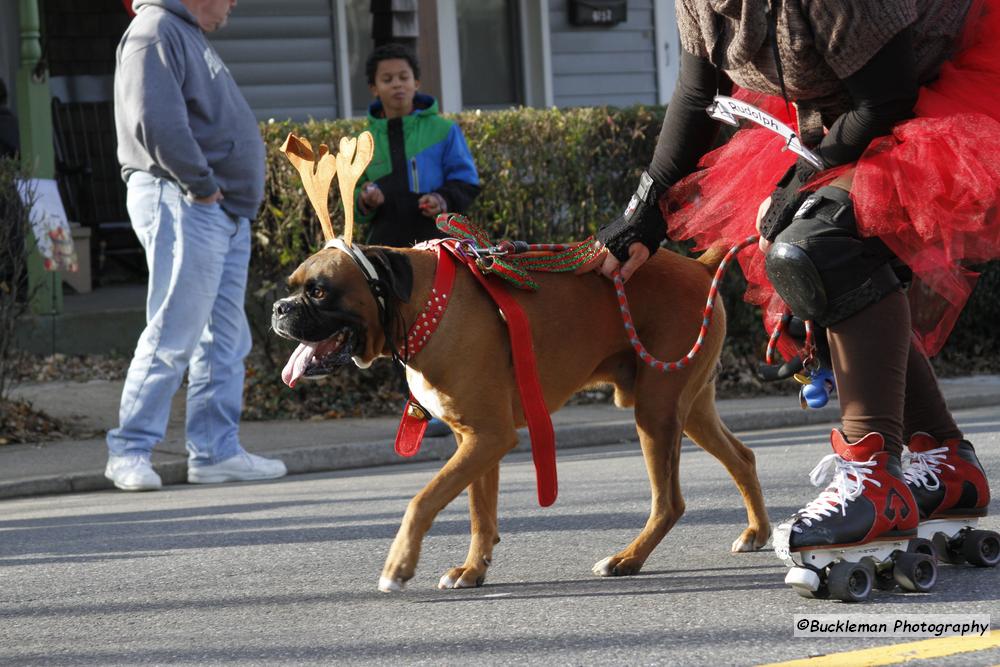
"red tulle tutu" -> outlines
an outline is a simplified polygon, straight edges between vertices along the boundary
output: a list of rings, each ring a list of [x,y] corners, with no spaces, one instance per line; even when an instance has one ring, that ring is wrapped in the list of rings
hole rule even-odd
[[[940,350],[972,290],[977,275],[962,265],[1000,258],[1000,104],[1000,0],[978,0],[970,10],[957,54],[943,66],[939,78],[921,90],[915,118],[898,124],[890,135],[874,140],[856,164],[825,171],[811,186],[816,187],[855,165],[852,194],[860,234],[880,237],[915,273],[910,295],[914,331],[930,356]],[[753,233],[758,205],[773,192],[776,183],[797,157],[782,150],[783,139],[768,130],[755,127],[740,130],[727,144],[703,157],[696,172],[676,184],[662,204],[672,240],[694,239],[697,249],[734,245]],[[748,282],[746,300],[764,307],[766,325],[772,329],[784,307],[766,278],[762,253],[749,248],[738,258]],[[740,92],[741,96],[794,126],[783,99]]]

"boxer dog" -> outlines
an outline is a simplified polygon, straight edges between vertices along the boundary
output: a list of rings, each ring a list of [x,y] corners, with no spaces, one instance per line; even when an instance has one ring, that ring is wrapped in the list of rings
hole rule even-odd
[[[766,543],[771,532],[752,452],[723,425],[715,407],[715,377],[726,326],[721,298],[716,298],[714,315],[700,352],[684,370],[665,374],[640,362],[626,335],[612,283],[593,272],[579,274],[534,273],[538,291],[511,290],[528,317],[544,402],[550,413],[559,409],[577,391],[602,382],[614,385],[616,406],[632,406],[653,498],[647,523],[631,543],[592,567],[599,576],[636,575],[653,550],[684,512],[678,469],[683,434],[721,461],[733,478],[746,506],[748,525],[732,544],[732,551],[754,551]],[[493,301],[466,268],[459,266],[449,303],[436,330],[423,348],[405,362],[410,389],[422,405],[450,426],[457,441],[457,451],[409,503],[379,579],[380,591],[400,591],[416,571],[422,540],[439,511],[468,488],[472,541],[464,563],[445,572],[438,583],[442,589],[481,586],[499,539],[497,513],[499,462],[517,443],[516,429],[526,424],[513,367],[508,332]],[[287,280],[291,295],[274,303],[273,329],[284,338],[311,343],[286,366],[285,379],[292,384],[301,377],[317,377],[353,360],[360,368],[404,348],[404,335],[428,301],[435,274],[437,256],[430,250],[353,246],[375,266],[390,319],[380,318],[375,296],[357,261],[341,248],[328,247],[307,258]],[[707,294],[722,253],[710,252],[697,260],[660,250],[626,284],[635,328],[648,351],[658,359],[675,360],[686,354],[699,334]]]

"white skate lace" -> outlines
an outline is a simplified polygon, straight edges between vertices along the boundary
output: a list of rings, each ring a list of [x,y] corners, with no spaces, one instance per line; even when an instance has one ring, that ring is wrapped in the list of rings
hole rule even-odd
[[[881,482],[869,478],[873,467],[877,465],[876,461],[855,462],[846,460],[836,454],[830,454],[823,458],[810,473],[810,481],[815,486],[820,486],[832,477],[832,481],[820,495],[797,513],[798,520],[792,529],[796,532],[802,532],[802,528],[798,523],[804,523],[806,527],[811,527],[813,522],[818,522],[831,515],[838,507],[842,515],[846,515],[846,503],[857,498],[864,491],[866,481],[880,488]]]
[[[949,447],[943,447],[921,452],[911,452],[906,466],[903,472],[906,483],[924,487],[927,491],[936,491],[940,486],[940,481],[938,475],[941,471],[941,467],[945,466],[954,471],[956,467],[944,462],[949,452]]]

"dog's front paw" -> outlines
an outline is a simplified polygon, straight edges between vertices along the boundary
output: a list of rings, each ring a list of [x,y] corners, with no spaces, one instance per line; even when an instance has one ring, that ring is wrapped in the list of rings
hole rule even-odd
[[[606,577],[619,576],[627,576],[637,574],[641,569],[643,563],[629,558],[624,558],[617,556],[612,556],[604,559],[596,563],[592,568],[592,572],[598,576]]]
[[[391,578],[384,576],[380,576],[378,586],[379,591],[389,593],[402,592],[405,588],[405,581],[399,578]]]
[[[769,539],[770,533],[770,529],[756,529],[748,526],[733,543],[731,549],[732,553],[749,552],[756,551],[764,547]]]
[[[446,572],[440,579],[438,585],[438,589],[456,589],[473,588],[482,586],[485,580],[485,571],[478,571],[472,568],[464,567],[455,567]]]

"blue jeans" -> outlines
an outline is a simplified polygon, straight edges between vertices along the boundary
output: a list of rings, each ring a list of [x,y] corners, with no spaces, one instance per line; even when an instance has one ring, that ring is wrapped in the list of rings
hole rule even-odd
[[[241,452],[238,436],[244,376],[244,359],[251,347],[251,335],[244,308],[244,300],[251,246],[249,220],[230,216],[218,204],[208,205],[189,202],[174,183],[137,171],[129,177],[127,203],[132,225],[145,251],[149,274],[145,328],[140,337],[127,375],[120,405],[119,426],[106,435],[111,455],[149,453],[164,437],[173,397],[188,369],[188,387],[186,403],[186,442],[190,466],[213,465]]]

